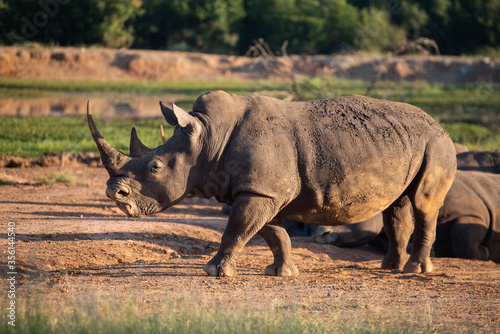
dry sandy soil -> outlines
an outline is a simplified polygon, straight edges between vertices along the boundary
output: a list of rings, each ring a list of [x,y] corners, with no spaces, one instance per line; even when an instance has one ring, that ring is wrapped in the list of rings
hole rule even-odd
[[[212,199],[190,198],[160,214],[138,219],[128,219],[104,194],[107,173],[103,168],[80,165],[76,167],[0,168],[0,178],[11,180],[15,184],[0,186],[0,258],[0,265],[5,266],[7,255],[7,222],[16,222],[17,269],[21,274],[18,295],[22,296],[24,286],[36,279],[41,288],[69,295],[97,289],[119,295],[127,294],[131,289],[149,291],[140,297],[147,302],[176,293],[193,296],[203,300],[215,298],[236,308],[250,300],[259,305],[278,304],[297,307],[308,316],[339,319],[368,318],[389,319],[396,314],[407,320],[425,326],[431,323],[431,328],[448,332],[467,332],[472,328],[479,332],[500,332],[500,265],[490,262],[446,258],[434,259],[435,271],[429,274],[405,274],[378,269],[383,255],[367,246],[351,249],[313,243],[308,237],[292,238],[293,257],[301,273],[297,278],[266,277],[263,273],[264,267],[272,261],[272,254],[261,239],[252,239],[238,258],[238,277],[220,279],[207,276],[201,269],[216,251],[227,219],[221,213],[219,204]],[[72,184],[35,185],[41,176],[47,176],[57,172],[72,173],[78,182]]]

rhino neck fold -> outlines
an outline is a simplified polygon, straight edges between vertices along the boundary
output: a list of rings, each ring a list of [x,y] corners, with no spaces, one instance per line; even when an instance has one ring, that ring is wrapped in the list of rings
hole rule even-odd
[[[189,179],[193,181],[189,190],[188,193],[200,196],[217,198],[216,199],[221,202],[225,202],[232,201],[231,194],[229,187],[231,179],[234,175],[234,167],[235,163],[227,163],[225,156],[226,156],[225,152],[216,152],[217,154],[208,155],[209,151],[204,148],[201,151],[197,164],[190,171]]]

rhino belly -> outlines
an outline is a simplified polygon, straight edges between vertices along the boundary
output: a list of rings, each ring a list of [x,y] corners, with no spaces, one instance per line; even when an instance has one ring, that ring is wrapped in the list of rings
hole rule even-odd
[[[328,225],[339,225],[355,223],[371,218],[386,209],[402,195],[414,179],[420,167],[422,159],[415,155],[413,157],[402,154],[399,159],[380,156],[376,158],[367,158],[354,166],[345,164],[337,166],[334,164],[325,169],[312,171],[302,178],[302,185],[300,194],[283,210],[283,216],[289,219],[311,224]]]

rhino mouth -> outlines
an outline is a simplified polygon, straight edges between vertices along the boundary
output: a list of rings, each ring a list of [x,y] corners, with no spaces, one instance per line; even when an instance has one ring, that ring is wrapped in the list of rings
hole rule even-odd
[[[116,203],[119,209],[130,217],[132,218],[136,218],[140,217],[140,214],[133,210],[132,205],[125,203],[116,201]]]

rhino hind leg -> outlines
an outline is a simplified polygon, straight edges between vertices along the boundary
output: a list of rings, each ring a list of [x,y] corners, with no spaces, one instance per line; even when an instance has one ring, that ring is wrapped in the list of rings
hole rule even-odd
[[[413,230],[413,220],[411,210],[411,203],[407,195],[403,195],[388,208],[383,213],[383,219],[385,231],[389,241],[389,247],[387,253],[382,262],[382,268],[385,269],[402,271],[409,257],[409,256],[406,250],[409,239]]]
[[[275,219],[264,226],[258,233],[266,242],[272,251],[274,258],[274,262],[265,268],[265,274],[271,276],[298,276],[299,272],[291,259],[291,242],[288,234],[279,219]]]
[[[483,219],[478,217],[464,216],[453,221],[450,235],[451,242],[452,256],[462,258],[470,259],[489,260],[489,250],[484,246],[482,244],[486,237],[488,232],[487,226]]]
[[[411,273],[431,272],[433,267],[430,257],[432,246],[435,240],[437,219],[440,208],[443,204],[445,197],[451,186],[456,172],[456,159],[454,155],[453,145],[449,138],[441,137],[434,140],[428,144],[422,165],[420,170],[409,189],[410,199],[413,205],[415,220],[415,226],[413,236],[413,248],[409,259],[404,268],[404,272]]]

